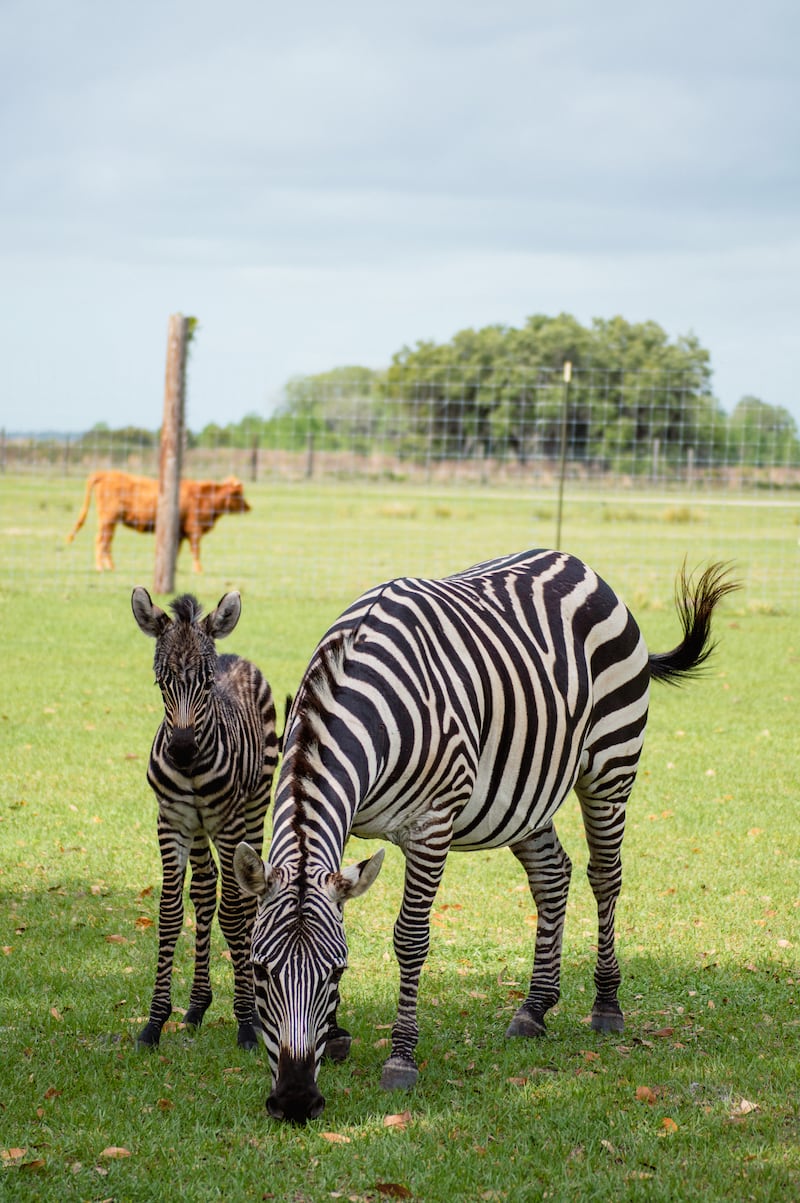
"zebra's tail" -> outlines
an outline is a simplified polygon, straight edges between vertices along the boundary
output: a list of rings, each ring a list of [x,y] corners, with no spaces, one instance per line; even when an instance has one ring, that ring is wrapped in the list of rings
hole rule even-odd
[[[723,597],[739,588],[741,584],[729,577],[730,565],[722,563],[712,564],[704,571],[695,585],[687,575],[685,562],[676,583],[675,601],[684,634],[680,644],[667,653],[649,655],[650,678],[678,685],[700,671],[716,645],[711,639],[711,617],[716,606]]]
[[[83,505],[76,522],[72,530],[66,537],[66,542],[71,543],[84,523],[88,513],[91,500],[92,491],[102,473],[94,473],[88,477]]]

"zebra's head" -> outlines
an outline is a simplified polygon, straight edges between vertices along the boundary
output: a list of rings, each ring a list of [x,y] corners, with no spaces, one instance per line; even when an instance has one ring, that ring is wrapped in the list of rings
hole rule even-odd
[[[131,601],[134,616],[141,630],[156,641],[154,668],[156,682],[161,690],[164,706],[165,752],[175,768],[188,774],[196,761],[207,712],[209,696],[214,685],[217,657],[214,640],[229,634],[237,624],[241,611],[241,600],[238,592],[231,592],[223,596],[215,610],[202,619],[200,604],[194,596],[186,594],[176,598],[170,605],[174,619],[154,604],[146,588],[138,587],[133,590]]]
[[[257,1012],[273,1078],[266,1108],[271,1116],[301,1124],[320,1115],[326,1103],[317,1085],[317,1075],[338,1000],[338,984],[347,965],[348,952],[343,923],[343,903],[364,893],[377,877],[385,854],[382,848],[369,859],[336,872],[291,869],[285,866],[270,866],[246,843],[238,844],[234,858],[234,871],[241,890],[258,898],[258,910],[253,929],[251,954]]]

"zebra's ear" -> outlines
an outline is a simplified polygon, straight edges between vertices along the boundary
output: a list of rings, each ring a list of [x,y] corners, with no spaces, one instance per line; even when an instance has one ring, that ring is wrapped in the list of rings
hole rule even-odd
[[[215,610],[208,615],[204,621],[205,628],[210,637],[214,639],[223,638],[232,632],[238,622],[241,612],[241,598],[238,591],[233,591],[224,595],[220,600]]]
[[[134,588],[131,598],[131,605],[136,622],[144,634],[157,639],[165,628],[170,624],[171,620],[166,613],[153,603],[148,591],[142,586]]]
[[[385,850],[381,847],[371,858],[348,867],[330,875],[327,880],[326,886],[329,896],[333,902],[340,906],[349,900],[364,894],[377,877],[383,862]]]
[[[276,870],[267,867],[257,852],[247,842],[240,842],[236,847],[233,860],[234,875],[243,893],[254,896],[261,900],[268,900],[277,892],[279,876]]]

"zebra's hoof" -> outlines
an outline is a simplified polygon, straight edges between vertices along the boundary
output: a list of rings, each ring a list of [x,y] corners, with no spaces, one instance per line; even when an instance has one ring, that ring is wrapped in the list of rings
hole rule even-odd
[[[184,1015],[183,1024],[186,1029],[196,1032],[201,1026],[205,1011],[206,1010],[191,1006]]]
[[[619,1005],[606,1003],[600,1005],[596,1004],[592,1011],[591,1020],[591,1029],[601,1033],[622,1033],[624,1029],[624,1017]]]
[[[352,1042],[352,1038],[350,1034],[343,1029],[339,1029],[331,1036],[327,1040],[325,1045],[324,1054],[325,1058],[336,1063],[341,1063],[346,1061],[349,1055]]]
[[[385,1090],[410,1089],[416,1084],[418,1077],[418,1069],[412,1060],[399,1057],[390,1057],[384,1064],[380,1082],[381,1088]]]
[[[538,1018],[528,1009],[523,1005],[516,1012],[505,1033],[506,1038],[520,1037],[529,1038],[536,1038],[546,1035],[546,1028],[543,1020]]]
[[[258,1035],[253,1025],[248,1022],[241,1022],[238,1028],[237,1043],[239,1047],[248,1052],[258,1049]]]
[[[161,1025],[150,1020],[136,1038],[136,1047],[138,1051],[152,1050],[158,1047],[160,1041],[161,1031]]]

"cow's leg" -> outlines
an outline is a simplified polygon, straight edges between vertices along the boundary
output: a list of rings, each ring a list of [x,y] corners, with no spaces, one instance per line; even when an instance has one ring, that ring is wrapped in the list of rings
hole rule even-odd
[[[196,529],[192,529],[188,533],[194,573],[202,573],[202,567],[200,559],[200,544],[202,532]]]
[[[159,910],[158,955],[155,985],[148,1022],[137,1037],[137,1048],[158,1046],[163,1026],[171,1014],[171,979],[175,948],[183,923],[183,888],[192,837],[173,829],[160,811],[158,821],[158,835],[162,864],[162,886]]]
[[[420,974],[429,950],[430,936],[430,912],[443,872],[451,841],[452,826],[449,820],[446,825],[430,827],[408,839],[403,848],[406,859],[404,889],[400,911],[394,926],[394,947],[400,971],[400,986],[397,1016],[392,1031],[391,1054],[382,1067],[381,1085],[385,1089],[408,1088],[414,1085],[419,1075],[414,1055],[418,1041],[417,1002]]]
[[[95,542],[95,555],[96,571],[101,572],[106,569],[113,570],[114,566],[111,551],[111,547],[116,523],[112,522],[99,522]]]
[[[530,1037],[542,1035],[545,1031],[544,1014],[559,1000],[562,947],[565,916],[571,873],[571,861],[559,842],[554,826],[550,823],[520,843],[512,846],[511,850],[525,869],[537,914],[534,962],[529,991],[527,997],[514,1016],[506,1032],[507,1037],[519,1036]]]
[[[217,870],[206,833],[197,832],[190,854],[191,880],[189,893],[195,910],[195,965],[189,1006],[184,1019],[186,1026],[198,1029],[213,998],[210,980],[210,950],[212,926],[217,904]]]

